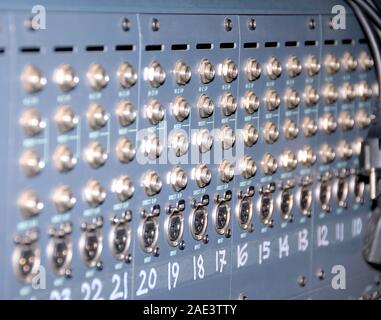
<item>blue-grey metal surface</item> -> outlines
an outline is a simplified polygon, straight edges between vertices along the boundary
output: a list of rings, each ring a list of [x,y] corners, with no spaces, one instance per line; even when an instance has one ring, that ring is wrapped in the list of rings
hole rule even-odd
[[[324,165],[318,160],[309,169],[299,163],[296,170],[289,173],[279,166],[275,174],[266,177],[261,167],[261,158],[268,151],[278,159],[286,147],[296,153],[309,143],[317,155],[319,148],[325,141],[335,149],[339,141],[344,139],[351,143],[357,138],[365,138],[367,130],[355,128],[344,133],[339,128],[329,136],[319,130],[315,136],[306,138],[302,132],[301,124],[304,117],[309,116],[318,120],[326,112],[332,112],[336,118],[343,109],[354,115],[360,107],[371,113],[373,98],[365,102],[356,99],[350,103],[337,102],[326,106],[322,97],[323,86],[329,82],[340,88],[344,81],[356,84],[363,79],[372,87],[376,82],[374,71],[365,72],[358,69],[351,73],[340,72],[332,76],[325,74],[323,62],[329,52],[340,58],[348,51],[357,58],[362,51],[369,52],[361,29],[353,16],[348,14],[346,30],[329,29],[330,10],[337,1],[238,1],[167,1],[162,5],[155,1],[134,2],[116,1],[46,2],[47,25],[45,30],[32,31],[25,26],[25,19],[30,16],[30,1],[18,1],[0,5],[0,48],[4,49],[0,56],[0,93],[3,101],[0,140],[2,148],[0,181],[2,210],[0,265],[1,297],[16,299],[158,299],[206,298],[237,299],[244,296],[250,299],[267,298],[355,298],[374,289],[376,272],[366,264],[361,256],[362,238],[369,215],[370,202],[355,203],[352,188],[349,193],[347,208],[340,208],[333,194],[330,203],[331,213],[322,212],[316,198],[320,176],[325,172],[336,172],[343,168],[357,168],[357,157]],[[258,142],[252,147],[244,147],[244,154],[252,156],[257,164],[257,173],[252,179],[245,179],[238,173],[230,183],[220,183],[218,177],[218,159],[214,152],[219,141],[214,142],[208,165],[212,173],[212,181],[206,188],[198,188],[191,176],[192,170],[200,160],[180,165],[188,173],[188,187],[177,193],[166,182],[166,175],[175,165],[167,161],[168,134],[174,129],[181,129],[188,133],[197,128],[217,129],[226,123],[238,133],[233,155],[238,154],[239,132],[247,122],[253,124],[259,132]],[[14,237],[36,227],[40,231],[37,245],[41,251],[41,264],[46,272],[45,288],[36,289],[29,283],[22,283],[15,278],[12,255],[16,247]],[[67,221],[73,224],[72,241],[73,245],[72,278],[57,276],[52,272],[47,251],[49,240],[48,230],[52,226],[58,227]],[[91,221],[95,217],[103,217],[102,270],[86,267],[80,253],[81,223]],[[119,218],[126,209],[132,212],[131,263],[119,262],[112,256],[108,241],[111,230],[110,218],[115,213]],[[160,250],[159,257],[143,252],[140,245],[138,230],[142,220],[141,209],[149,211],[155,203],[160,205],[158,246]],[[166,208],[181,199],[185,199],[184,224],[184,250],[169,245],[166,239]],[[217,67],[226,59],[231,59],[238,65],[238,79],[227,85],[218,73],[211,83],[202,85],[197,74],[197,65],[206,57]],[[194,240],[190,232],[189,218],[192,200],[200,201],[202,195],[209,195],[207,243]],[[232,192],[230,225],[231,238],[216,233],[213,221],[216,195],[222,196],[227,189]],[[247,190],[250,186],[254,186],[253,207],[253,232],[242,231],[237,222],[238,192]],[[287,110],[283,98],[286,87],[293,87],[302,97],[305,85],[311,85],[317,89],[321,97],[317,106],[308,107],[302,102],[294,110]],[[304,69],[297,78],[287,77],[286,64],[288,56],[295,55],[302,61],[312,54],[319,58],[322,66],[318,76],[308,77]],[[19,125],[20,113],[28,107],[38,108],[46,122],[46,128],[36,137],[26,138]],[[286,140],[281,129],[279,141],[267,145],[262,134],[265,123],[272,120],[280,129],[287,117],[299,125],[299,136],[293,140]],[[47,79],[47,85],[38,94],[26,94],[20,84],[20,75],[27,64],[37,65]],[[147,132],[155,132],[165,145],[164,152],[155,163],[140,164],[138,159],[144,158],[138,148]],[[18,165],[21,151],[34,147],[42,156],[46,166],[37,177],[25,178]],[[17,205],[18,195],[27,188],[34,188],[45,207],[37,217],[23,218]],[[70,93],[62,93],[52,81],[53,71],[63,63],[71,64],[80,79],[78,86]],[[64,174],[57,172],[52,163],[52,155],[56,147],[63,142],[70,147],[79,160],[73,171]],[[58,105],[69,104],[80,118],[77,128],[67,134],[59,134],[53,119]],[[54,188],[62,184],[69,185],[77,199],[75,207],[66,213],[57,213],[51,199]],[[275,182],[273,226],[264,225],[260,218],[260,188]],[[108,158],[104,166],[93,170],[82,158],[87,143],[97,140],[107,149]],[[88,66],[94,62],[101,64],[111,77],[106,89],[97,92],[92,90],[85,81]],[[105,202],[97,208],[90,208],[83,199],[83,189],[89,179],[97,179],[108,193]],[[294,178],[292,220],[282,219],[277,200],[281,192],[278,184]],[[86,118],[87,105],[94,101],[100,103],[110,116],[107,126],[97,131],[89,129]],[[127,174],[135,185],[135,195],[127,202],[120,202],[111,190],[112,179]],[[310,216],[302,215],[297,203],[301,180],[311,175],[313,203]],[[128,137],[138,149],[135,161],[121,165],[115,154],[115,144],[120,137]],[[136,122],[122,129],[115,116],[115,106],[122,99],[130,101],[137,110]],[[144,69],[156,59],[167,72],[167,80],[158,88],[152,88],[143,77]],[[129,89],[120,88],[116,75],[118,66],[127,60],[138,72],[138,82]],[[157,196],[146,196],[141,185],[142,174],[149,169],[156,170],[164,185]],[[165,107],[165,122],[154,126],[144,117],[144,106],[154,97]],[[191,113],[188,119],[180,123],[175,121],[170,109],[171,104],[179,94],[190,103]],[[177,60],[184,60],[192,69],[192,79],[184,86],[178,86],[173,79],[172,72]],[[197,99],[202,93],[209,95],[216,104],[213,116],[207,119],[199,119],[196,105]],[[221,113],[219,99],[224,92],[231,92],[238,100],[238,110],[228,118]],[[261,101],[258,111],[249,116],[241,106],[241,99],[247,90],[255,92]],[[245,80],[244,63],[249,58],[255,58],[262,66],[262,77],[252,82]],[[283,73],[277,80],[269,80],[263,69],[270,57],[275,57],[282,63]],[[335,265],[345,266],[347,290],[335,290],[331,285]],[[263,99],[267,89],[275,89],[282,98],[280,106],[276,111],[267,111]],[[128,32],[123,31],[119,24],[126,16],[132,25]],[[86,46],[105,46],[102,52],[86,52]],[[160,29],[155,32],[150,29],[153,17],[160,21]],[[73,52],[54,52],[56,46],[73,47]],[[210,43],[213,47],[208,50],[195,49],[198,43]],[[186,50],[171,51],[172,44],[186,44]],[[256,21],[256,30],[249,30],[246,23],[253,17]],[[225,18],[231,19],[233,27],[229,32],[224,29]],[[146,45],[162,45],[160,51],[146,51]],[[117,45],[129,45],[130,51],[115,51]],[[21,52],[20,48],[40,48],[39,52]],[[220,48],[220,43],[234,43],[231,48]],[[308,21],[315,19],[315,29],[308,28]],[[244,43],[257,43],[255,48],[245,48]],[[276,42],[276,47],[265,47],[265,42]],[[297,44],[286,47],[286,42]]]
[[[30,10],[31,7],[37,4],[45,6],[47,10],[60,11],[116,12],[143,13],[174,13],[197,14],[208,14],[212,13],[219,14],[240,14],[250,12],[257,14],[261,14],[269,12],[279,14],[286,13],[290,14],[321,13],[330,14],[333,6],[339,4],[346,6],[344,1],[338,1],[330,0],[315,2],[317,1],[290,0],[285,3],[275,0],[261,1],[252,1],[248,0],[242,1],[224,1],[214,0],[210,1],[194,0],[186,0],[182,1],[168,0],[159,2],[154,0],[149,0],[137,2],[132,0],[114,0],[110,1],[104,0],[86,0],[82,1],[68,0],[63,1],[55,0],[44,0],[37,3],[30,0],[21,0],[16,2],[1,3],[0,8],[6,10]]]

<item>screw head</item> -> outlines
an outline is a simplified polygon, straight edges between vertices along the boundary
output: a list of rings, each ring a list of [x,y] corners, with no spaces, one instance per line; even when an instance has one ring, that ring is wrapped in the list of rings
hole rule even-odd
[[[319,269],[317,272],[317,276],[319,280],[323,280],[325,277],[325,273],[324,269]]]
[[[333,29],[333,20],[331,17],[328,22],[329,28],[332,29]]]
[[[316,27],[316,23],[315,19],[311,18],[308,22],[308,25],[309,29],[314,30]]]
[[[32,23],[33,18],[32,16],[27,18],[26,18],[24,22],[24,26],[29,30],[31,31],[35,31],[37,29],[33,28],[33,24]]]
[[[302,275],[298,277],[297,281],[300,286],[303,287],[306,285],[306,281],[307,281],[305,276]]]
[[[66,271],[65,272],[64,274],[65,278],[70,279],[72,278],[73,274],[72,269],[68,268],[64,270]]]
[[[182,240],[179,245],[179,249],[182,250],[186,249],[185,248],[185,242],[186,241]]]
[[[244,293],[240,293],[239,296],[239,300],[247,300],[247,297]]]
[[[229,18],[225,18],[224,22],[224,26],[225,30],[229,32],[230,31],[231,31],[233,27],[233,23],[231,19]]]
[[[122,19],[121,26],[122,30],[126,32],[130,30],[131,26],[131,23],[129,19],[125,17],[125,18]]]
[[[153,255],[154,257],[158,257],[160,255],[160,251],[159,247],[156,247],[153,251]]]
[[[97,271],[102,271],[103,269],[103,262],[101,261],[99,261],[97,262],[95,268],[96,266]]]
[[[256,28],[256,20],[253,18],[251,18],[250,20],[249,18],[248,25],[249,30],[254,31]]]
[[[128,254],[125,258],[125,262],[126,264],[130,264],[132,262],[132,258],[131,254]]]
[[[157,31],[160,29],[160,23],[158,19],[157,18],[153,18],[151,22],[151,27],[152,31],[156,32]]]

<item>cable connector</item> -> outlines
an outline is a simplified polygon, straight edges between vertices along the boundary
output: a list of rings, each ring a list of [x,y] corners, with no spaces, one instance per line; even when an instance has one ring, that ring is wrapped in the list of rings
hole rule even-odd
[[[370,192],[370,199],[375,200],[378,196],[378,180],[381,175],[381,120],[378,114],[381,107],[381,102],[377,100],[378,105],[375,109],[375,115],[374,115],[371,128],[369,130],[366,140],[362,142],[360,155],[359,159],[360,169],[360,174],[369,178]]]

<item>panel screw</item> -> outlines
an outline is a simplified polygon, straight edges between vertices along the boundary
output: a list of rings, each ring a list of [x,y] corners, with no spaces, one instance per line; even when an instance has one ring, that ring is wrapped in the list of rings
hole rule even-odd
[[[153,18],[151,23],[151,27],[152,31],[156,32],[157,31],[160,29],[160,24],[158,19],[157,18]]]
[[[330,29],[333,29],[333,20],[334,19],[330,18],[328,24]]]
[[[65,270],[65,274],[64,275],[67,279],[71,279],[73,275],[72,270],[69,268]]]
[[[131,26],[131,23],[129,19],[125,17],[124,19],[123,17],[121,24],[122,30],[126,32],[130,30]]]
[[[300,286],[303,287],[306,285],[306,277],[302,275],[298,277],[297,281]]]
[[[125,262],[126,264],[130,264],[132,260],[132,258],[131,254],[128,254],[125,258]]]
[[[256,20],[253,18],[251,18],[250,20],[249,18],[248,25],[249,30],[253,31],[254,30],[256,29]]]
[[[237,299],[242,300],[247,300],[247,296],[243,293],[240,293],[239,296],[239,298]]]
[[[224,25],[225,30],[229,32],[230,31],[232,30],[233,26],[232,20],[229,18],[225,18]]]
[[[32,23],[33,17],[28,17],[24,22],[24,26],[31,31],[35,31],[38,29],[33,28],[33,24]]]
[[[324,280],[325,276],[325,271],[323,269],[319,269],[317,272],[317,276],[319,280]]]
[[[308,23],[308,25],[309,29],[314,30],[316,27],[316,23],[315,19],[311,18]]]
[[[185,242],[186,241],[182,240],[179,245],[179,249],[182,250],[186,249],[185,248]]]
[[[153,255],[154,257],[158,257],[160,255],[160,251],[159,247],[156,247],[153,251]]]
[[[103,262],[102,261],[98,261],[96,264],[96,266],[95,266],[98,271],[102,271],[103,269]]]

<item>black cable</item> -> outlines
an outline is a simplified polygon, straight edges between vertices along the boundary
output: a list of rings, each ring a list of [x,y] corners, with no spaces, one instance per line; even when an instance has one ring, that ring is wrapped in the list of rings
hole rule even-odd
[[[377,7],[376,2],[373,2],[373,0],[363,0],[367,2],[370,7],[372,7],[376,14],[381,15],[381,11],[378,9],[381,7]],[[374,25],[370,25],[371,28],[378,38],[380,43],[381,43],[381,29],[377,28],[378,27]],[[358,0],[353,0],[355,1],[358,2]]]
[[[381,29],[379,29],[376,25],[372,24],[370,24],[370,26],[373,31],[378,38],[379,40],[380,45],[381,43]],[[379,12],[379,15],[381,15],[381,11],[379,11],[379,7],[376,6],[376,2],[375,2],[372,0],[363,0],[366,1],[369,5],[369,6],[373,7],[374,10]],[[357,1],[359,0],[355,0],[353,1]]]
[[[377,26],[380,30],[381,28],[381,19],[377,12],[375,12],[373,8],[366,2],[357,0],[353,0],[356,4],[357,5],[366,13]]]
[[[372,52],[375,63],[378,83],[379,91],[378,98],[381,103],[381,54],[377,39],[365,15],[360,8],[355,2],[351,0],[347,0],[353,11],[358,19],[369,42],[370,48]]]
[[[369,1],[373,3],[373,4],[378,10],[379,11],[381,12],[381,5],[379,0],[373,0],[375,1],[369,0],[367,1]]]
[[[371,25],[371,27],[373,31],[376,35],[378,38],[380,44],[381,42],[381,30],[376,27],[373,25]]]
[[[366,140],[361,143],[361,151],[359,159],[361,174],[365,174],[369,179],[369,184],[370,194],[372,201],[372,215],[368,225],[363,252],[367,262],[381,266],[381,256],[376,256],[370,252],[379,252],[377,245],[379,245],[379,240],[377,243],[376,232],[375,226],[381,227],[381,218],[380,214],[381,202],[381,193],[379,189],[379,185],[381,177],[381,167],[380,163],[381,155],[380,139],[381,125],[381,117],[377,117],[381,109],[381,57],[379,44],[381,40],[381,26],[380,14],[371,0],[361,3],[355,0],[347,0],[358,20],[368,40],[369,45],[372,52],[375,63],[378,85],[378,97],[376,111],[376,120],[370,128],[367,134]]]
[[[378,7],[377,7],[376,3],[371,0],[363,0],[368,3],[368,5],[372,7],[373,9],[374,10],[380,14],[381,12],[380,8]]]

